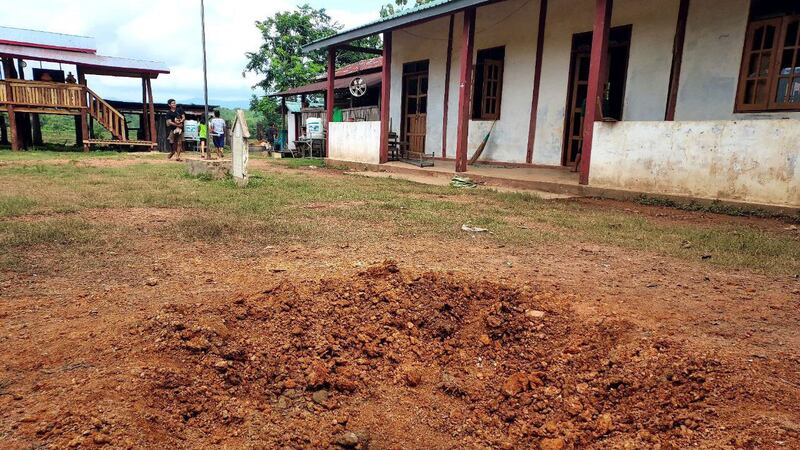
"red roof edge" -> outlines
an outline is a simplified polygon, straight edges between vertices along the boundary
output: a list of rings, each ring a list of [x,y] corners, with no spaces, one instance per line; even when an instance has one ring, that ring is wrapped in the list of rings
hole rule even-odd
[[[76,48],[56,46],[50,45],[16,41],[0,39],[0,44],[4,44],[11,45],[27,47],[66,51],[80,53],[92,54],[96,54],[96,50],[92,49],[84,48]]]

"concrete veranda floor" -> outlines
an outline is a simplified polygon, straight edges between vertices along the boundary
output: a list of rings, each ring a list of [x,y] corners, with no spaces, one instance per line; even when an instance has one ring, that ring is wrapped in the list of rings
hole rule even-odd
[[[579,186],[579,174],[571,172],[568,168],[556,167],[504,167],[499,165],[485,164],[478,164],[469,167],[464,175],[470,177],[474,176],[532,182],[545,182]],[[410,168],[427,172],[445,173],[451,175],[455,172],[455,161],[447,160],[436,160],[433,167],[420,168],[408,163],[396,161],[383,164],[382,167]]]

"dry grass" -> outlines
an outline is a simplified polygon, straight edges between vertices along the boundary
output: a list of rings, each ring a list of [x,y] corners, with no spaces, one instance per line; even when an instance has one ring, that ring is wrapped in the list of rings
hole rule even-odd
[[[796,236],[723,220],[720,225],[660,221],[622,211],[603,209],[576,202],[545,201],[533,195],[459,190],[453,188],[421,185],[401,180],[322,175],[318,170],[256,173],[247,189],[238,189],[230,180],[212,181],[185,177],[182,165],[149,164],[146,160],[123,167],[88,167],[82,164],[38,164],[47,155],[19,153],[12,158],[0,151],[0,159],[27,160],[25,165],[11,163],[0,168],[0,250],[8,251],[27,245],[78,245],[94,234],[119,232],[68,218],[45,221],[18,221],[24,215],[74,214],[90,208],[181,208],[193,212],[162,231],[189,240],[218,241],[243,238],[260,243],[298,243],[329,246],[356,241],[383,242],[410,236],[446,240],[461,238],[460,226],[466,223],[490,229],[491,234],[477,238],[504,245],[532,247],[546,243],[577,240],[664,254],[701,263],[780,274],[800,274],[800,242]]]

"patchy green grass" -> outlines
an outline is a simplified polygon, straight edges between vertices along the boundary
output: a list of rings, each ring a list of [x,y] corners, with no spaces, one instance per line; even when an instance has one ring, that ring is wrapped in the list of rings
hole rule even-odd
[[[14,217],[23,214],[75,213],[90,208],[177,208],[192,211],[160,232],[183,239],[214,242],[243,239],[261,244],[296,243],[325,246],[353,242],[384,242],[411,237],[456,241],[463,238],[462,223],[487,228],[492,232],[477,239],[513,246],[532,247],[576,240],[663,254],[701,263],[756,270],[778,274],[800,274],[800,238],[724,220],[720,225],[661,221],[616,210],[609,210],[569,201],[545,201],[534,195],[422,185],[400,180],[345,176],[318,176],[312,169],[288,173],[254,172],[247,188],[237,188],[232,180],[215,180],[187,177],[182,164],[153,164],[145,160],[118,167],[89,167],[84,164],[10,164],[0,167],[0,251],[34,243],[56,245],[86,242],[87,233],[114,233],[63,219],[26,224],[14,223]],[[320,160],[276,160],[275,164],[287,165],[291,161],[302,168]]]
[[[128,157],[128,153],[112,151],[98,151],[84,152],[80,149],[69,147],[53,146],[49,146],[42,149],[37,149],[14,152],[10,150],[0,150],[0,161],[32,161],[43,160],[66,159],[73,159],[78,160],[103,158],[104,159],[124,159]]]
[[[0,194],[0,217],[9,217],[22,215],[30,212],[35,207],[36,202],[29,197],[17,195],[6,195]]]
[[[800,222],[800,214],[792,216],[787,215],[755,208],[744,208],[717,201],[707,202],[699,202],[693,201],[685,202],[681,202],[663,198],[652,197],[643,195],[636,199],[636,202],[643,205],[667,207],[689,211],[706,212],[725,215],[744,217],[779,218]]]
[[[72,218],[68,219],[57,218],[40,221],[6,221],[0,222],[0,249],[8,250],[17,247],[25,247],[37,245],[47,245],[51,244],[68,245],[87,242],[93,239],[95,235],[93,226],[88,222]]]
[[[272,164],[284,165],[290,168],[296,169],[306,167],[314,167],[318,168],[325,167],[325,163],[324,159],[316,158],[287,158],[285,159],[271,160]]]

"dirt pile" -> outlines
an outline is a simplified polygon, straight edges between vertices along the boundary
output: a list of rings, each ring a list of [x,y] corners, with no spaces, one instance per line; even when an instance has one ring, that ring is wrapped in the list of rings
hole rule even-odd
[[[164,363],[143,372],[141,389],[150,409],[148,427],[176,438],[234,445],[259,442],[266,447],[435,448],[482,447],[511,448],[684,448],[692,444],[746,446],[754,442],[744,434],[722,427],[715,406],[735,395],[723,364],[712,355],[696,355],[673,342],[641,338],[624,322],[582,322],[545,292],[515,290],[496,284],[466,280],[452,274],[408,273],[388,262],[348,278],[278,284],[258,294],[238,297],[227,304],[210,308],[167,307],[146,326]]]

